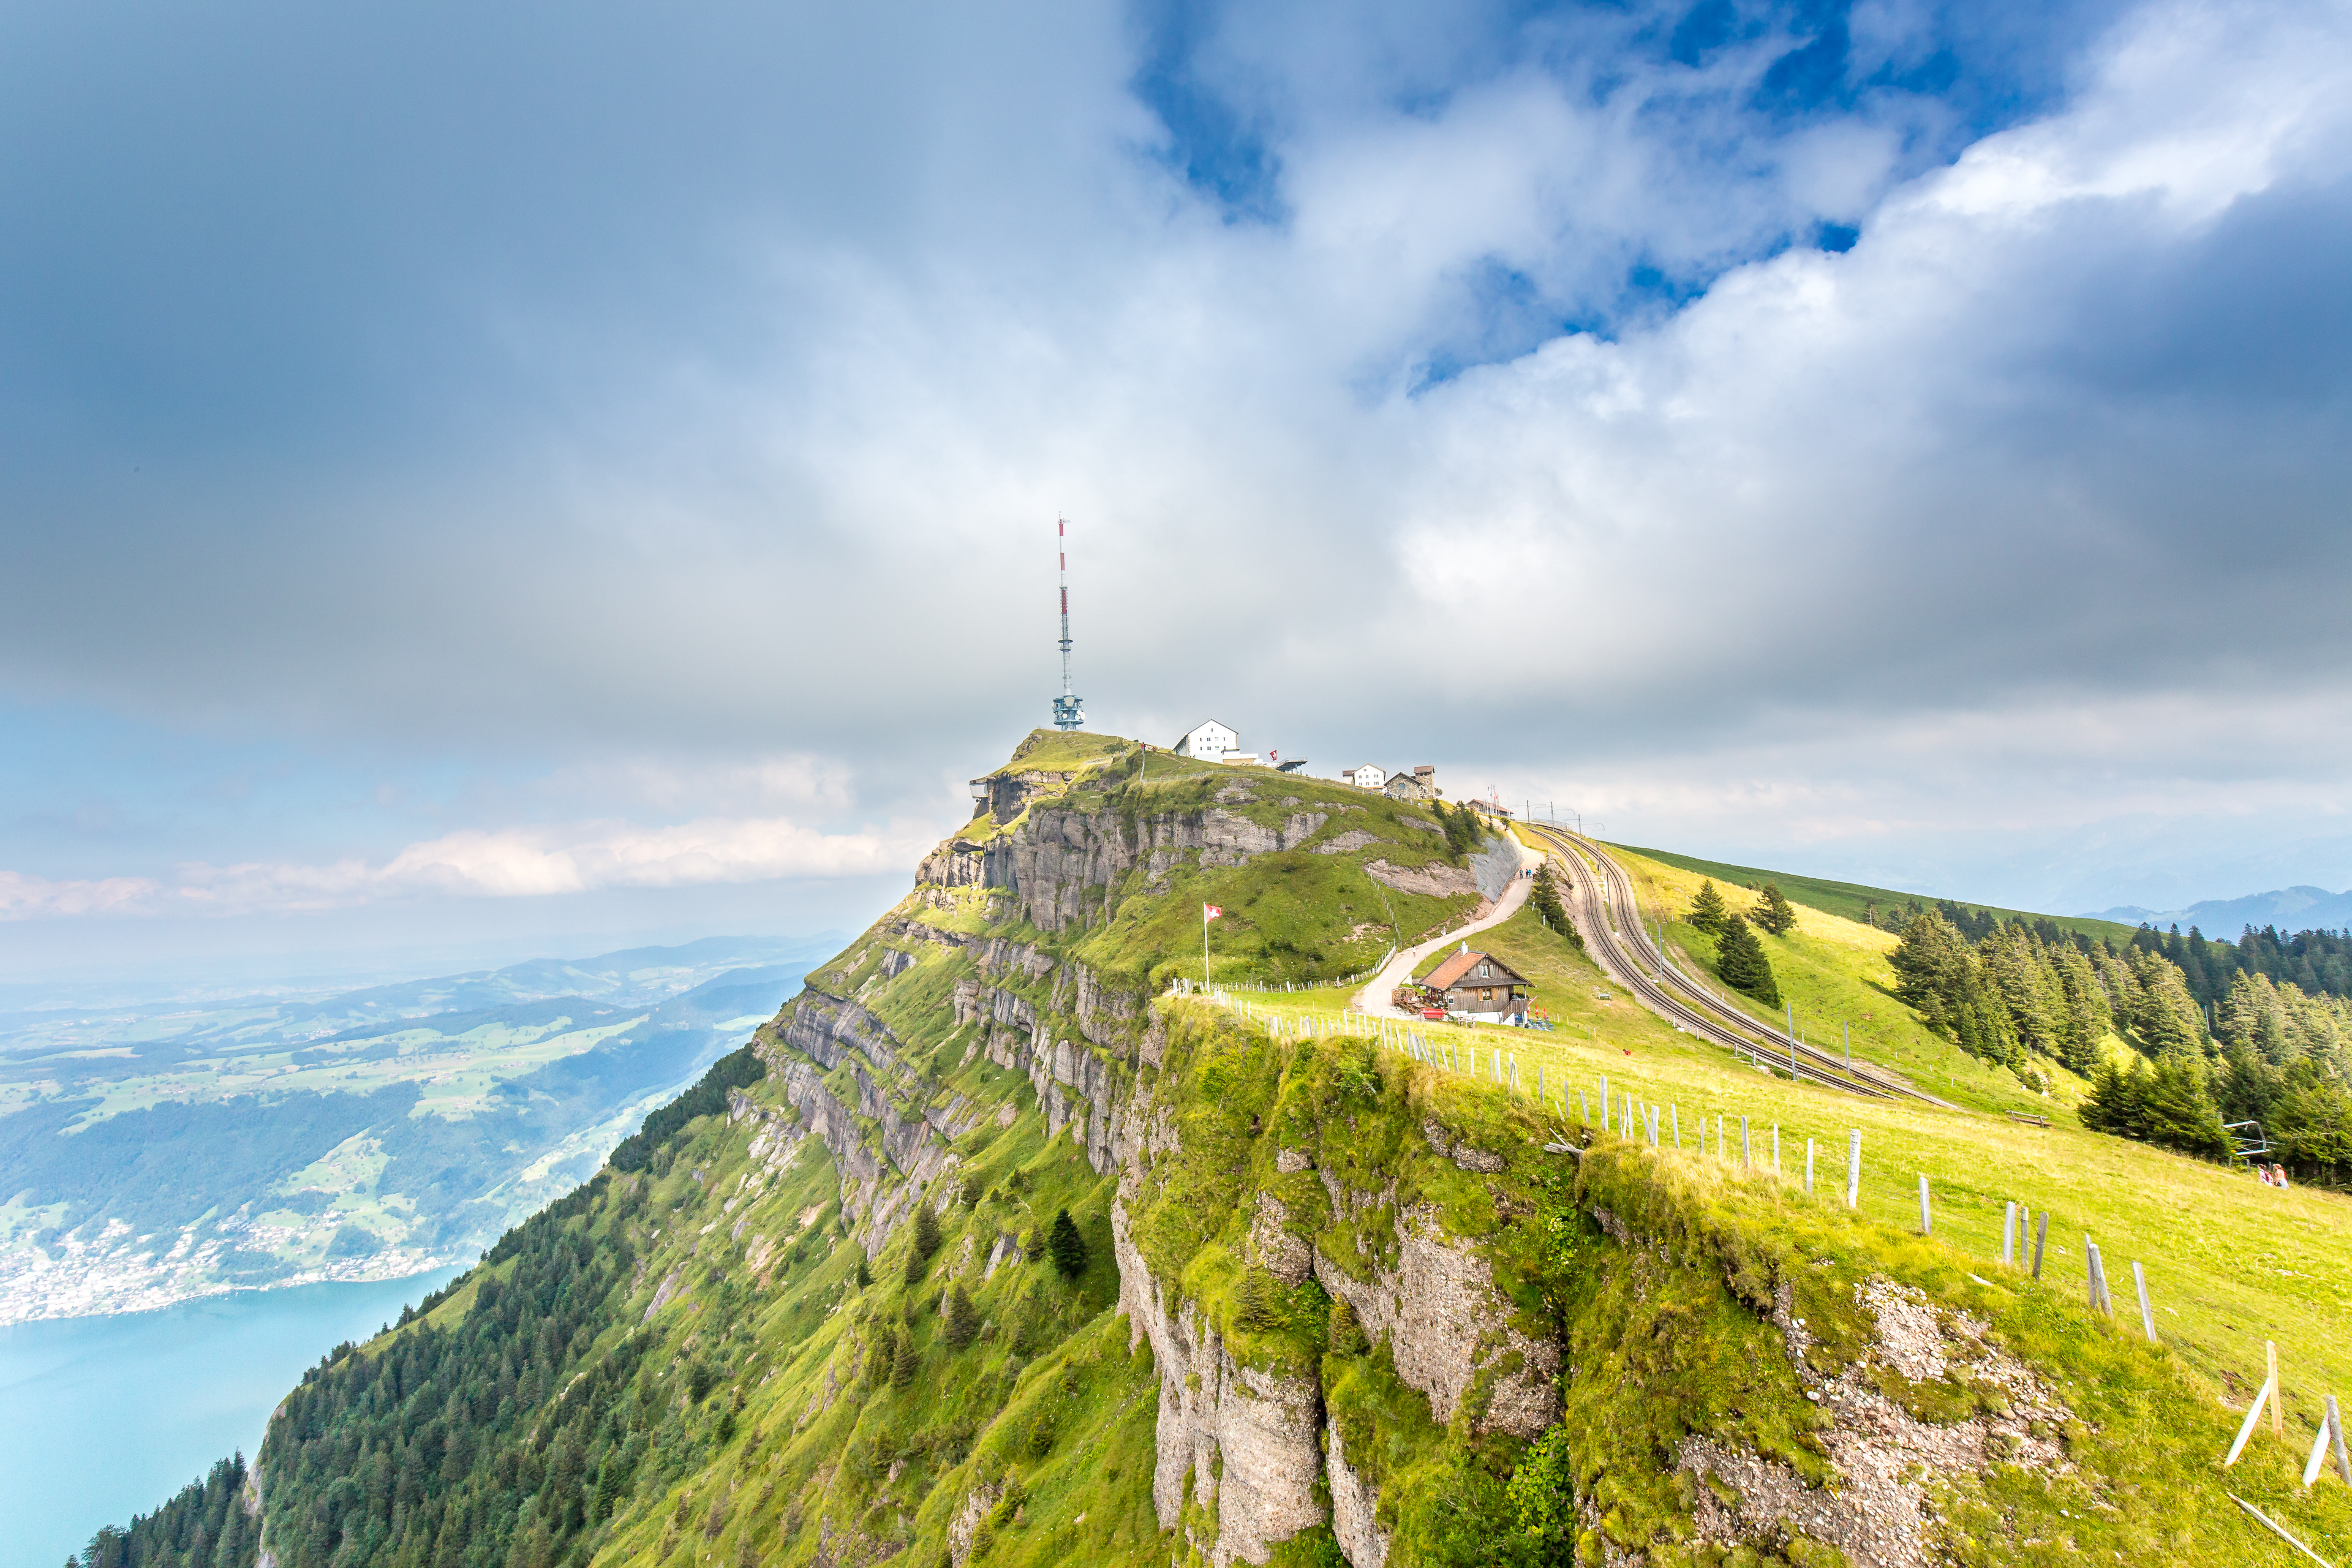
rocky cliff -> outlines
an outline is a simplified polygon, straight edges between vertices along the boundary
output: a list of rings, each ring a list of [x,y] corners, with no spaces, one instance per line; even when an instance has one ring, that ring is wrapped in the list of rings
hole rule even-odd
[[[1927,1563],[2037,1561],[2059,1539],[2189,1561],[2231,1515],[2211,1485],[2180,1481],[2137,1435],[2215,1427],[2210,1404],[2168,1363],[2032,1290],[1986,1286],[1941,1252],[1707,1162],[1564,1127],[1525,1096],[1360,1038],[1273,1029],[1167,985],[1198,971],[1202,900],[1231,911],[1213,931],[1228,979],[1332,975],[1477,900],[1473,868],[1448,860],[1425,809],[1282,775],[1176,764],[1110,747],[1093,766],[1023,783],[928,859],[910,895],[829,964],[749,1046],[766,1071],[629,1171],[611,1171],[513,1234],[415,1321],[322,1363],[287,1402],[257,1467],[271,1550],[283,1568],[554,1568],[554,1564],[1205,1563]]]

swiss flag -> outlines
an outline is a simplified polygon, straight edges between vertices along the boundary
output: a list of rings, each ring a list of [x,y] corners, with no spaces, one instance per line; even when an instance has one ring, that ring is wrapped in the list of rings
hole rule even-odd
[[[1204,904],[1204,921],[1216,919],[1221,917],[1224,911],[1220,906]]]

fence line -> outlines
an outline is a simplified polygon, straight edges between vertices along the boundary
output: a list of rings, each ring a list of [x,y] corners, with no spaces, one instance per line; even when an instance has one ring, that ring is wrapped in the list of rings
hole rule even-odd
[[[1276,1013],[1222,986],[1205,987],[1180,977],[1171,983],[1171,994],[1203,1000],[1235,1013],[1276,1038],[1360,1038],[1429,1067],[1495,1085],[1514,1098],[1529,1098],[1565,1126],[1570,1119],[1570,1085],[1563,1079],[1555,1088],[1538,1066],[1531,1088],[1522,1083],[1517,1056],[1498,1045],[1482,1048],[1478,1041],[1433,1037],[1412,1026],[1418,1021],[1357,1013]],[[1598,1074],[1599,1129],[1662,1152],[1669,1133],[1675,1149],[1683,1150],[1678,1102],[1655,1103],[1639,1098],[1630,1088],[1613,1091],[1607,1075]],[[1998,1260],[2002,1268],[2021,1268],[2024,1242],[2032,1238],[2031,1279],[2041,1279],[2051,1215],[2011,1199],[2005,1205]],[[2086,1305],[2112,1323],[2115,1312],[2098,1246],[2087,1233],[2084,1237]],[[1858,1212],[1862,1181],[1862,1131],[1850,1128],[1845,1206]],[[2144,1337],[2159,1344],[2145,1267],[2137,1259],[2131,1264]],[[1738,1117],[1740,1169],[1759,1172],[1748,1116]],[[1711,1152],[1719,1163],[1731,1163],[1727,1111],[1717,1111]],[[1934,1236],[1928,1176],[1916,1174],[1920,1234]],[[1580,1085],[1574,1089],[1577,1124],[1593,1128],[1593,1101]],[[1780,1127],[1772,1124],[1770,1173],[1776,1184],[1787,1182],[1780,1159]],[[1815,1140],[1807,1138],[1803,1190],[1810,1198],[1814,1191]],[[1698,1118],[1697,1158],[1710,1153],[1706,1113]],[[2271,1396],[2274,1427],[2278,1419],[2275,1394]]]

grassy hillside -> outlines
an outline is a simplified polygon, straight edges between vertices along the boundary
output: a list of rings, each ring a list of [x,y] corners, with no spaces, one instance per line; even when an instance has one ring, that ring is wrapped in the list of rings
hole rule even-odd
[[[1773,1129],[1779,1130],[1784,1185],[1801,1190],[1807,1139],[1816,1142],[1818,1190],[1842,1196],[1849,1130],[1864,1134],[1861,1213],[1900,1233],[1918,1230],[1917,1176],[1930,1177],[1936,1237],[1983,1274],[1999,1256],[2005,1203],[2014,1199],[2052,1215],[2042,1279],[2053,1297],[2080,1302],[2085,1295],[2084,1235],[2099,1243],[2122,1319],[2136,1319],[2129,1263],[2144,1263],[2164,1343],[2220,1397],[2248,1394],[2262,1382],[2265,1340],[2280,1346],[2283,1381],[2306,1441],[2326,1394],[2352,1389],[2352,1351],[2336,1330],[2352,1307],[2352,1199],[2312,1189],[2273,1190],[2247,1173],[2082,1130],[2062,1116],[2043,1130],[1999,1115],[1843,1096],[1766,1073],[1664,1023],[1608,981],[1582,954],[1525,911],[1474,941],[1535,981],[1537,1001],[1557,1022],[1553,1032],[1413,1025],[1415,1034],[1477,1053],[1483,1068],[1499,1048],[1518,1061],[1521,1089],[1532,1092],[1539,1068],[1556,1113],[1564,1089],[1572,1127],[1581,1092],[1598,1121],[1601,1081],[1680,1113],[1685,1150],[1696,1152],[1703,1117],[1711,1152],[1718,1117],[1737,1159],[1740,1116],[1748,1117],[1756,1158],[1769,1165]],[[1334,1018],[1346,1003],[1340,991],[1249,999],[1276,1016]],[[1818,949],[1797,940],[1818,916],[1809,911],[1793,937],[1772,950],[1785,986],[1810,973],[1797,954],[1839,952],[1828,936]],[[1927,1068],[1914,1074],[1958,1095],[1975,1062],[1945,1045],[1954,1060],[1950,1084]],[[1982,1100],[2024,1099],[1980,1082]],[[1828,989],[1840,973],[1834,969],[1811,982]],[[1859,940],[1875,934],[1841,921]]]
[[[1704,876],[1622,850],[1615,858],[1633,882],[1643,920],[1654,935],[1663,922],[1664,941],[1686,973],[1710,984],[1717,994],[1750,1016],[1784,1027],[1792,1012],[1797,1028],[1807,1041],[1836,1052],[1850,1047],[1857,1058],[1888,1068],[1938,1097],[1985,1110],[2069,1117],[2085,1086],[2053,1062],[2037,1063],[2052,1083],[2047,1094],[2029,1089],[2011,1071],[1982,1062],[1927,1027],[1894,994],[1895,978],[1886,960],[1899,940],[1894,934],[1797,902],[1798,924],[1781,936],[1757,929],[1785,1000],[1781,1010],[1762,1009],[1746,996],[1714,984],[1716,939],[1688,924],[1685,918]],[[1733,889],[1725,895],[1735,910],[1745,911],[1753,902]]]
[[[1929,908],[1940,901],[1936,895],[1909,892],[1714,861],[1658,849],[1612,845],[1629,854],[1738,888],[1759,889],[1767,881],[1775,883],[1794,901],[1855,921],[1864,921],[1867,910],[1874,903],[1883,919],[1915,903]],[[2136,928],[2117,922],[2079,916],[2058,916],[1952,900],[1967,910],[1982,911],[2001,919],[2049,920],[2066,931],[2126,942]]]
[[[1339,987],[1187,999],[1161,987],[1197,973],[1200,900],[1227,903],[1219,958],[1250,977],[1329,978],[1370,942],[1372,865],[1444,867],[1394,803],[1248,769],[1185,770],[1121,753],[1040,798],[991,842],[992,880],[941,868],[841,954],[711,1082],[719,1114],[666,1120],[622,1162],[513,1233],[418,1318],[323,1361],[273,1422],[257,1471],[278,1568],[797,1568],[803,1564],[1482,1564],[2292,1562],[2227,1500],[2232,1487],[2317,1542],[2352,1532],[2352,1489],[2294,1484],[2319,1394],[2350,1386],[2342,1204],[2062,1126],[1834,1096],[1743,1066],[1641,1010],[1528,912],[1479,939],[1534,980],[1552,1032],[1413,1026],[1446,1062],[1416,1058],[1396,1029],[1346,1016]],[[2267,1337],[2282,1348],[2290,1424],[2224,1479],[2216,1467]],[[2083,1231],[2103,1245],[2128,1318],[2131,1260],[2147,1264],[2165,1331],[2157,1346],[2083,1305]],[[1867,984],[1879,948],[1802,926],[1774,959],[1833,987]],[[1658,1151],[1580,1124],[1603,1079],[1667,1110]],[[2054,1212],[2042,1280],[1993,1262],[2003,1198]],[[1851,1127],[1865,1138],[1861,1213],[1829,1195]],[[1757,1167],[1724,1160],[1712,1128],[1747,1117]],[[1802,1191],[1805,1139],[1825,1149],[1821,1195]],[[1918,1173],[1936,1193],[1935,1236],[1916,1235]]]

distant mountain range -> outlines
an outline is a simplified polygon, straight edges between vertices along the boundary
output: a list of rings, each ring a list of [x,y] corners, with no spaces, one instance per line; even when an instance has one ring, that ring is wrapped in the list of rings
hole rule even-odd
[[[2352,927],[2352,890],[2336,894],[2314,886],[2298,886],[2234,899],[2204,900],[2179,910],[2152,910],[2135,906],[2121,906],[2101,911],[2091,917],[2130,924],[2147,923],[2161,929],[2177,923],[2185,931],[2194,924],[2207,936],[2233,941],[2245,927],[2274,926],[2283,933],[2316,929],[2337,930]]]

